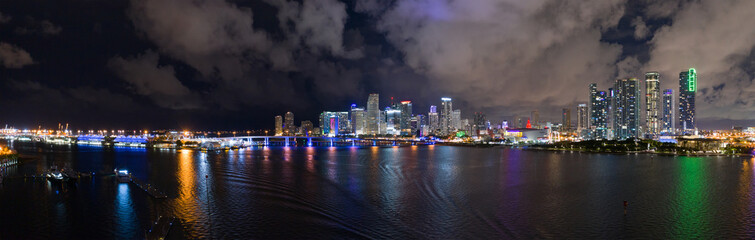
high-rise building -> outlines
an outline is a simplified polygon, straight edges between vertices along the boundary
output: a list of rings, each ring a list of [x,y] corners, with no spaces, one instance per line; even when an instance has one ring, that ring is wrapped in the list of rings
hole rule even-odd
[[[296,131],[296,127],[294,123],[294,115],[292,112],[288,112],[285,114],[284,121],[285,119],[284,126],[284,135],[288,136],[295,135]]]
[[[352,132],[356,135],[360,135],[365,134],[365,124],[366,126],[365,117],[365,112],[364,108],[353,107],[352,109],[351,107],[351,122]]]
[[[313,131],[313,124],[311,121],[307,120],[301,122],[301,134],[304,136],[310,136],[314,134],[312,131]]]
[[[340,130],[339,123],[340,123],[338,113],[326,111],[320,114],[320,127],[322,136],[326,136],[333,137],[339,135],[339,128]]]
[[[453,125],[452,121],[453,115],[452,100],[451,98],[443,97],[445,98],[441,98],[442,102],[440,125],[441,131],[441,135],[447,135],[451,133],[452,131]]]
[[[657,72],[649,72],[645,74],[646,94],[645,93],[646,118],[646,123],[645,134],[650,136],[654,136],[659,134],[661,130],[661,126],[659,106],[660,99],[661,95],[660,88],[660,80],[659,82],[660,74]]]
[[[365,128],[366,128],[365,134],[372,134],[370,135],[380,134],[380,124],[379,126],[380,119],[379,96],[380,95],[376,93],[374,93],[369,95],[367,104],[366,115],[366,124]]]
[[[589,100],[588,104],[589,118],[588,127],[591,127],[596,126],[597,121],[599,121],[598,118],[599,118],[600,110],[597,105],[599,104],[598,92],[596,83],[592,83],[590,84],[589,85]]]
[[[277,136],[281,136],[283,133],[283,117],[279,115],[275,116],[275,135]]]
[[[690,68],[689,70],[681,72],[679,76],[680,87],[679,94],[679,111],[680,121],[679,126],[683,131],[688,133],[692,131],[696,128],[695,123],[695,98],[697,87],[697,76],[695,68]]]
[[[416,129],[411,126],[412,113],[412,105],[411,101],[402,101],[400,106],[401,114],[400,123],[400,127],[401,135],[408,136],[413,135],[413,129]]]
[[[488,128],[487,124],[488,122],[484,113],[480,112],[476,112],[474,115],[474,118],[473,135],[483,134],[487,134]]]
[[[396,105],[393,106],[385,108],[386,124],[386,130],[385,134],[394,135],[399,135],[401,130],[400,125],[401,117],[401,113],[400,106]]]
[[[614,138],[621,140],[631,138],[639,138],[640,130],[639,120],[640,116],[639,107],[640,93],[639,82],[637,78],[632,78],[628,79],[617,79],[614,86],[614,96],[613,125]]]
[[[339,122],[338,125],[339,126],[338,131],[339,134],[346,134],[351,133],[352,128],[350,124],[349,112],[345,111],[341,112],[336,112],[337,117]]]
[[[562,125],[561,130],[563,131],[567,131],[571,130],[571,109],[569,108],[563,108],[562,111]]]
[[[533,110],[535,111],[531,111],[531,117],[530,115],[531,123],[532,127],[535,128],[541,128],[540,123],[539,115],[539,111],[537,110]]]
[[[671,134],[675,132],[675,124],[674,111],[674,98],[672,89],[665,89],[663,95],[663,100],[662,106],[663,104],[662,125],[662,132]]]
[[[581,132],[584,129],[588,129],[588,123],[589,119],[588,114],[588,109],[587,104],[578,104],[577,110],[578,110],[577,130]]]
[[[431,105],[433,106],[430,106],[430,110],[427,117],[428,119],[428,128],[430,132],[434,133],[438,133],[438,132],[440,128],[439,117],[437,112],[437,108],[435,105]]]
[[[457,130],[462,129],[461,114],[461,110],[459,109],[454,109],[452,115],[452,122],[451,120],[452,126],[452,131],[456,131]]]

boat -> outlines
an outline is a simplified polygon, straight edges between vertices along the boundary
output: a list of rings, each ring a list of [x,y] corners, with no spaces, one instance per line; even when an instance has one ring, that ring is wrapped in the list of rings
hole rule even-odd
[[[114,170],[117,181],[121,183],[127,183],[131,181],[131,174],[127,171],[129,170],[120,170],[116,169]]]
[[[52,166],[49,171],[45,174],[45,177],[49,180],[55,182],[62,182],[62,181],[66,180],[64,175],[58,170],[56,166]]]

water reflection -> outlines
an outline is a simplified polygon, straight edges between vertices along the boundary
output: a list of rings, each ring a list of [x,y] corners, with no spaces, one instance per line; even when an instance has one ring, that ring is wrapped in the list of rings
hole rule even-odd
[[[694,238],[708,238],[713,237],[701,235],[710,231],[706,217],[707,205],[708,205],[704,190],[705,178],[704,180],[703,158],[693,157],[683,157],[679,159],[678,191],[675,193],[678,206],[675,206],[675,227],[676,235]]]
[[[135,211],[135,206],[131,194],[128,183],[119,183],[117,186],[117,194],[115,204],[115,216],[116,234],[124,239],[133,239],[140,238],[136,235],[141,231],[137,231],[138,227],[138,224]]]

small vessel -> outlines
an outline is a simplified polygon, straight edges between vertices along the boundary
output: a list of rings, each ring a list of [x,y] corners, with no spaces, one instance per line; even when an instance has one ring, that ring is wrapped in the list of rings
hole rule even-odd
[[[56,182],[61,182],[65,180],[65,176],[58,170],[56,166],[52,166],[49,171],[45,174],[45,176],[48,180]]]
[[[116,169],[114,170],[117,181],[121,183],[127,183],[131,181],[131,174],[127,171],[129,170],[120,170]]]

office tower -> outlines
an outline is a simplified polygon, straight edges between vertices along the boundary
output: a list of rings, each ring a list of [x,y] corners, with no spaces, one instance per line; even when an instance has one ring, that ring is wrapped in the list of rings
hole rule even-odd
[[[697,77],[695,68],[691,68],[687,71],[681,72],[679,76],[680,85],[679,96],[679,112],[680,120],[679,126],[683,132],[690,132],[695,130],[695,98],[697,87]]]
[[[562,131],[569,131],[571,128],[571,109],[569,108],[563,108],[562,111]]]
[[[377,119],[378,130],[377,134],[381,134],[382,135],[387,134],[386,111],[379,111],[378,114],[378,121]]]
[[[341,129],[340,124],[343,122],[339,118],[339,116],[343,116],[342,111],[341,113],[326,111],[320,114],[320,127],[322,136],[334,137],[340,134]]]
[[[646,124],[645,135],[653,136],[659,134],[661,129],[661,125],[659,115],[659,104],[661,95],[660,92],[660,84],[659,80],[660,76],[658,72],[649,72],[645,74],[646,92],[645,96],[646,116]]]
[[[296,127],[294,123],[294,115],[292,112],[288,112],[285,114],[284,121],[285,119],[284,126],[284,135],[288,136],[295,135],[296,129]]]
[[[675,132],[674,128],[675,124],[674,125],[675,120],[674,115],[674,108],[673,93],[672,89],[665,89],[663,95],[662,126],[661,131],[665,133],[673,133]]]
[[[539,111],[537,110],[533,110],[535,111],[531,111],[531,117],[530,115],[531,123],[532,127],[535,128],[541,128],[540,123],[539,115]]]
[[[411,101],[402,101],[400,106],[401,114],[400,123],[400,127],[401,135],[407,136],[412,135],[413,132],[411,124],[412,114],[412,105]]]
[[[452,121],[452,114],[453,110],[452,105],[452,100],[453,99],[444,97],[445,98],[441,98],[442,102],[440,125],[441,131],[441,135],[447,135],[451,133],[453,128]]]
[[[422,136],[424,136],[428,133],[426,133],[429,128],[427,128],[427,118],[425,115],[419,114],[412,118],[412,131],[413,131],[411,135]]]
[[[380,127],[379,123],[380,119],[379,96],[380,95],[376,93],[374,93],[369,95],[367,105],[366,120],[366,124],[365,128],[366,128],[365,134],[369,134],[374,135],[380,133]]]
[[[590,127],[591,133],[593,139],[607,139],[608,135],[608,122],[609,108],[610,100],[606,91],[597,91],[594,97],[593,107],[590,109],[591,113],[594,113],[594,119],[591,119]]]
[[[589,116],[588,127],[592,127],[595,126],[595,125],[598,120],[599,114],[599,110],[597,106],[599,103],[598,97],[597,84],[596,83],[592,83],[590,84],[589,85],[589,98],[588,106]]]
[[[385,134],[393,135],[397,135],[400,134],[400,130],[401,112],[398,105],[393,105],[395,106],[385,108],[386,130]]]
[[[589,119],[588,114],[588,109],[587,104],[578,104],[578,115],[577,130],[580,131],[584,129],[588,129],[588,123]]]
[[[351,110],[351,120],[352,132],[356,135],[360,135],[365,134],[365,124],[366,126],[365,117],[365,112],[364,108],[353,107]]]
[[[486,116],[484,113],[480,112],[476,112],[474,115],[474,120],[473,133],[478,134],[486,134],[488,129]]]
[[[338,127],[339,125],[338,132],[340,134],[346,134],[351,133],[351,128],[352,128],[350,124],[349,112],[343,111],[345,112],[336,112],[336,114],[338,118]]]
[[[313,124],[311,121],[307,120],[301,122],[301,134],[304,136],[310,136],[314,134],[312,131],[313,131]]]
[[[430,106],[430,110],[428,113],[428,127],[429,131],[433,133],[437,133],[440,129],[439,118],[437,111],[437,107],[435,105],[431,105],[433,106]]]
[[[637,78],[632,78],[628,79],[617,79],[614,86],[614,96],[613,125],[614,138],[620,140],[631,138],[639,138],[639,132],[640,122],[639,101],[640,91],[639,86],[639,82]]]
[[[280,136],[283,135],[283,120],[282,116],[278,115],[276,116],[275,117],[275,134],[276,136]]]
[[[455,109],[452,114],[452,131],[456,131],[457,130],[462,129],[461,114],[461,110],[459,109]]]

